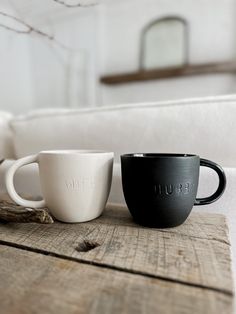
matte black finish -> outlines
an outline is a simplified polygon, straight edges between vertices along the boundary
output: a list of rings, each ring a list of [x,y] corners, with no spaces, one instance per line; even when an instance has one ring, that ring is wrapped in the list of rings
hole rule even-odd
[[[226,178],[223,170],[220,166],[209,160],[203,159],[196,155],[178,154],[127,154],[121,156],[122,182],[125,199],[131,214],[136,222],[142,225],[147,226],[161,228],[175,227],[181,224],[186,220],[190,213],[194,204],[199,205],[208,204],[217,200],[223,194],[226,184]],[[199,172],[200,164],[211,168],[215,170],[219,177],[219,186],[216,192],[212,195],[206,198],[196,199],[199,177]]]

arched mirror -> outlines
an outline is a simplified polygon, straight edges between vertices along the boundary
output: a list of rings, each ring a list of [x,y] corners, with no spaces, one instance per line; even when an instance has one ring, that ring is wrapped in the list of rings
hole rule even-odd
[[[141,69],[147,70],[151,69],[164,68],[183,66],[188,63],[188,27],[187,22],[183,19],[179,17],[166,17],[154,21],[146,26],[142,32],[141,45],[141,50],[140,63]]]

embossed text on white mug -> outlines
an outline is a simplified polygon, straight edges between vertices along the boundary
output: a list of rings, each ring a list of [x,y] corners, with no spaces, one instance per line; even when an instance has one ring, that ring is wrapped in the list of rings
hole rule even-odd
[[[95,180],[92,178],[80,178],[78,179],[73,178],[65,180],[65,185],[68,190],[81,190],[91,188],[91,189],[95,187]]]

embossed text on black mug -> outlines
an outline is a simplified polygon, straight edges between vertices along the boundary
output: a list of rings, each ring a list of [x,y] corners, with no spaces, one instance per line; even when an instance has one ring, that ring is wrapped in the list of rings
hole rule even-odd
[[[156,184],[153,186],[153,190],[156,196],[163,196],[175,194],[180,196],[183,194],[189,194],[192,190],[194,188],[194,184],[192,183],[186,182],[186,183],[168,184],[159,184],[161,183]]]

